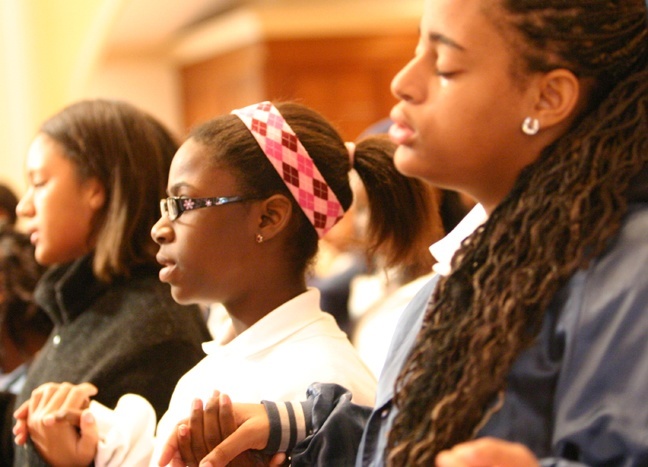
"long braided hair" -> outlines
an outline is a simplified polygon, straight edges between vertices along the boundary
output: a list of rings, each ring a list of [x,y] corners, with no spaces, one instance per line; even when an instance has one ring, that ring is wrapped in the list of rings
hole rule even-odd
[[[538,160],[523,170],[511,192],[494,211],[487,222],[463,243],[453,260],[453,273],[440,281],[428,305],[422,328],[395,385],[395,403],[399,410],[390,431],[387,450],[389,465],[431,465],[437,452],[469,439],[487,422],[506,386],[506,378],[517,355],[534,343],[550,300],[575,272],[603,252],[619,228],[628,206],[627,194],[634,178],[648,167],[648,33],[645,0],[499,0],[508,32],[518,38],[514,45],[529,72],[566,67],[582,78],[591,78],[597,83],[590,95],[590,104],[569,132],[545,149]]]

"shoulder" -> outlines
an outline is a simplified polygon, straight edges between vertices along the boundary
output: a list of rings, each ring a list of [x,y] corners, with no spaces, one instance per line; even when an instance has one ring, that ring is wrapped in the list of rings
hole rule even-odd
[[[648,274],[646,274],[646,266],[648,262],[648,203],[631,205],[616,236],[605,253],[595,260],[587,272],[588,288],[601,287],[605,290],[617,288],[625,290],[638,287],[648,288]]]
[[[621,242],[630,244],[634,246],[642,246],[643,251],[648,249],[648,235],[646,235],[648,227],[648,203],[636,203],[630,205],[619,232],[618,239]]]
[[[566,287],[557,295],[552,308],[565,310],[560,314],[559,322],[567,329],[578,335],[587,335],[593,340],[595,335],[617,333],[621,336],[632,328],[643,328],[648,333],[648,275],[646,271],[648,258],[648,204],[636,204],[631,207],[618,232],[606,251],[594,260],[589,267],[576,273],[570,280]]]

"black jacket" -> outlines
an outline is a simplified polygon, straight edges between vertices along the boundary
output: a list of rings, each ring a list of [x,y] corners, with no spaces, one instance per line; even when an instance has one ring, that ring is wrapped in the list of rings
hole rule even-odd
[[[95,399],[108,407],[114,407],[119,397],[126,393],[140,394],[152,404],[159,418],[166,411],[170,397],[179,378],[205,356],[200,343],[211,339],[203,318],[198,307],[183,307],[173,301],[168,286],[159,281],[156,268],[149,266],[138,268],[129,279],[121,278],[110,284],[97,281],[91,271],[92,257],[88,256],[69,265],[54,268],[47,272],[36,288],[35,299],[49,314],[55,325],[50,338],[30,367],[23,391],[12,404],[9,396],[0,403],[0,407],[10,412],[30,396],[32,390],[46,382],[91,382],[100,389]],[[24,466],[45,465],[32,446],[17,448],[13,465]],[[14,445],[7,440],[11,435],[11,413],[5,413],[1,457],[6,464],[11,466],[11,453],[4,451]]]

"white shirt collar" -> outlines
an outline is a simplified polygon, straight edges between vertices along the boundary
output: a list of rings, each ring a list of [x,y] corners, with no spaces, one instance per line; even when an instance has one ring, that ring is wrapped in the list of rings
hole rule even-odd
[[[202,347],[206,354],[228,349],[250,355],[267,348],[284,339],[316,320],[321,319],[324,315],[320,308],[320,293],[318,289],[309,287],[307,291],[284,303],[266,315],[249,328],[233,339],[225,343],[215,340],[203,343]],[[230,329],[232,324],[229,316],[222,325]],[[226,329],[220,335],[228,335],[230,330]]]
[[[430,246],[429,250],[433,256],[438,261],[433,266],[433,270],[439,274],[444,276],[449,274],[451,270],[451,261],[453,256],[460,247],[462,241],[471,234],[481,225],[487,220],[487,215],[482,205],[477,203],[473,208],[456,226],[454,229],[443,238]]]

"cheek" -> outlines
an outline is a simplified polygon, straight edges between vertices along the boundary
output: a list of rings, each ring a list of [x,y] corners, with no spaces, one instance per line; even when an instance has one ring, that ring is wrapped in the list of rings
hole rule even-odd
[[[72,202],[65,203],[57,201],[55,197],[42,200],[40,215],[40,231],[41,237],[40,252],[42,264],[47,264],[72,261],[89,251],[89,237],[91,228],[92,212]]]
[[[176,233],[177,253],[183,272],[183,276],[194,285],[198,286],[202,283],[206,283],[214,276],[223,274],[222,268],[230,249],[219,233],[218,227],[214,229],[193,229],[187,232],[182,232],[177,228]]]

